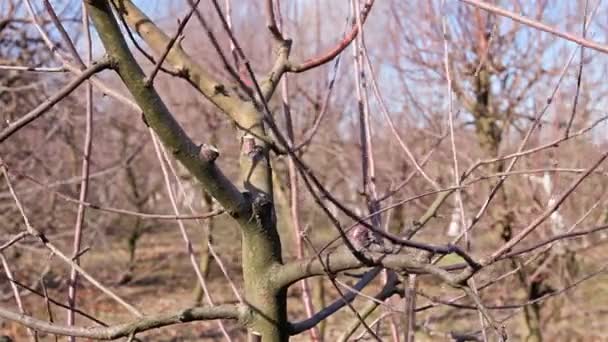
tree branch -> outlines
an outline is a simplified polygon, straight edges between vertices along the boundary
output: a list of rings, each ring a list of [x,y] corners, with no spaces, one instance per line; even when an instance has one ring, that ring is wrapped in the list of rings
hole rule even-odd
[[[268,25],[275,41],[278,42],[277,54],[277,58],[271,70],[261,82],[260,87],[265,98],[268,102],[274,92],[284,72],[301,73],[325,64],[331,61],[343,52],[357,36],[359,31],[359,26],[355,23],[349,33],[336,45],[327,51],[309,59],[301,63],[291,63],[289,59],[292,43],[292,39],[284,39],[274,24],[272,24],[274,15],[271,9],[267,9]],[[366,3],[361,11],[361,25],[365,22],[375,0],[371,0]]]
[[[369,302],[361,311],[361,316],[365,319],[374,312],[377,307],[380,306],[380,302],[390,297],[396,293],[400,293],[401,292],[396,286],[398,282],[397,278],[393,278],[392,281],[388,282],[379,293],[374,296],[374,300]],[[343,334],[340,337],[339,341],[347,341],[352,335],[359,327],[361,325],[361,321],[357,320],[353,320],[347,327]]]
[[[170,52],[173,47],[178,41],[181,35],[192,15],[195,10],[200,2],[200,0],[197,0],[196,2],[186,16],[180,23],[177,31],[174,36],[170,39],[161,55],[159,59],[155,64],[154,68],[152,72],[146,80],[146,85],[149,86],[152,84],[156,75],[162,66],[163,63],[167,56]]]
[[[182,74],[208,99],[215,105],[223,111],[227,113],[233,113],[243,102],[232,94],[227,86],[217,81],[210,75],[185,52],[179,44],[175,44],[170,50],[166,57],[166,61],[170,64]],[[129,0],[111,0],[125,21],[147,44],[158,55],[162,55],[172,39],[157,26],[136,6]]]
[[[60,101],[72,93],[75,89],[92,76],[102,71],[111,67],[110,60],[104,59],[96,63],[95,63],[85,70],[77,77],[65,86],[58,92],[39,105],[30,112],[11,124],[0,133],[0,143],[1,143],[17,131],[42,115]]]
[[[576,179],[556,200],[554,204],[545,210],[544,212],[525,228],[484,260],[482,261],[482,265],[487,265],[497,260],[502,256],[512,250],[512,248],[527,236],[541,224],[548,217],[560,207],[565,200],[604,160],[608,158],[608,152],[606,152],[583,174]]]
[[[486,11],[496,14],[500,16],[506,17],[530,27],[546,32],[564,39],[568,40],[585,47],[604,53],[608,53],[608,46],[591,41],[566,32],[559,31],[552,27],[543,23],[525,17],[512,12],[479,0],[460,0],[460,1],[479,8]]]
[[[309,318],[291,325],[290,334],[292,335],[296,335],[312,328],[351,302],[357,297],[359,291],[363,290],[370,282],[374,280],[381,270],[381,268],[375,268],[364,275],[353,287],[354,291],[350,291],[340,298],[331,304],[327,306]],[[395,288],[396,283],[392,282],[390,284],[391,294]],[[385,284],[385,288],[389,287],[389,284]],[[381,293],[385,293],[384,289]]]
[[[365,264],[347,250],[338,250],[318,257],[313,257],[306,260],[298,260],[287,263],[285,265],[278,267],[274,273],[274,283],[278,286],[288,286],[300,280],[315,276],[320,276],[328,274],[334,274],[345,271],[363,268],[371,266],[381,266],[386,268],[418,274],[432,274],[438,276],[449,283],[453,283],[456,279],[448,271],[460,270],[466,268],[467,264],[462,263],[444,267],[432,265],[421,257],[410,251],[406,251],[400,254],[366,253],[366,256],[370,264]]]
[[[290,64],[288,71],[296,73],[300,73],[322,65],[332,60],[351,44],[350,43],[358,36],[359,28],[356,22],[347,36],[342,39],[339,43],[327,51],[317,56],[311,58],[300,64]],[[370,12],[375,0],[371,0],[365,4],[363,9],[361,12],[361,25],[365,22]]]
[[[30,316],[13,312],[4,308],[0,307],[0,317],[4,319],[16,322],[22,325],[38,331],[52,334],[104,340],[112,340],[132,334],[171,325],[195,321],[222,319],[233,319],[245,323],[249,314],[249,310],[246,306],[227,304],[208,307],[196,307],[184,309],[168,314],[160,314],[152,316],[146,316],[129,322],[106,327],[75,327],[59,325],[34,318]]]
[[[211,155],[205,151],[204,147],[198,146],[193,142],[175,119],[153,87],[146,87],[146,80],[145,75],[129,50],[127,45],[109,5],[106,1],[96,0],[88,0],[87,5],[91,17],[108,55],[117,65],[116,70],[139,106],[143,110],[146,121],[177,160],[181,162],[204,187],[207,192],[211,195],[234,217],[244,217],[249,210],[249,206],[246,199],[236,187],[221,171],[214,162],[217,154]],[[171,52],[167,59],[173,58]]]

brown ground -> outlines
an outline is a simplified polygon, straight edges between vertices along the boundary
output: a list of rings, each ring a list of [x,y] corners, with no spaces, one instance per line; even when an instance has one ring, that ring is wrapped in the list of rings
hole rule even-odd
[[[138,248],[137,263],[132,280],[123,286],[116,284],[124,273],[128,256],[124,237],[97,241],[83,259],[83,267],[127,301],[148,314],[172,311],[192,305],[192,292],[196,279],[184,247],[184,243],[176,225],[169,224],[162,228],[156,228],[143,235]],[[603,275],[584,283],[578,288],[558,298],[549,300],[543,310],[546,337],[570,336],[567,340],[576,340],[575,336],[588,336],[580,341],[601,341],[605,333],[605,320],[608,316],[608,275]],[[223,340],[217,322],[198,322],[172,326],[137,335],[141,341],[206,341]],[[79,293],[79,308],[109,324],[123,322],[134,318],[125,310],[86,281],[81,279]],[[34,248],[38,244],[28,243],[26,247],[16,247],[7,254],[17,280],[32,284],[48,264],[48,253]],[[453,330],[462,331],[478,329],[479,322],[475,311],[456,311],[449,309],[433,309],[420,314],[418,318],[419,324],[428,318],[433,324],[433,329],[448,332]],[[239,247],[238,231],[228,225],[223,231],[217,230],[217,248],[236,283],[241,284],[238,254]],[[51,298],[66,303],[66,280],[70,271],[57,258],[53,258],[51,270],[45,277]],[[217,265],[213,264],[208,279],[211,292],[216,303],[227,302],[236,300]],[[346,308],[328,320],[327,340],[332,341],[337,339],[354,318],[354,314]],[[46,319],[48,314],[42,298],[29,294],[23,297],[26,309],[37,317]],[[0,334],[11,336],[16,341],[26,340],[27,334],[23,327],[7,322],[0,322]],[[303,312],[298,295],[299,286],[292,286],[289,302],[290,317],[295,320],[303,318]],[[507,327],[512,341],[521,340],[522,313],[507,322]],[[427,277],[423,282],[424,291],[435,295],[455,293]],[[499,290],[483,292],[488,304],[499,304],[506,294],[502,285]],[[2,306],[15,309],[6,278],[2,278],[1,284],[2,292],[8,296],[2,302]],[[227,321],[226,326],[236,341],[244,340],[243,332],[234,323]],[[425,341],[448,340],[445,335],[430,334],[419,333],[419,340]],[[56,322],[65,322],[65,310],[52,305],[52,312]],[[326,292],[336,299],[335,291],[330,283],[325,282]],[[79,317],[76,324],[86,326],[94,324],[85,318]],[[303,334],[292,339],[296,341],[308,341],[308,334]],[[70,249],[69,236],[60,247],[65,251]],[[376,283],[365,293],[372,294],[379,288],[380,284]],[[42,335],[40,341],[54,341],[54,336]],[[189,232],[192,239],[196,241],[196,230],[190,227]],[[514,311],[499,311],[497,315],[503,317]],[[361,300],[354,304],[359,309],[366,304]],[[381,334],[386,334],[388,326],[384,323]],[[429,302],[419,297],[419,306]],[[580,273],[585,274],[596,268],[589,265],[589,271]],[[355,283],[351,277],[342,280]],[[401,305],[399,300],[394,300],[395,305]],[[442,322],[436,321],[449,314]],[[386,311],[381,309],[375,317]],[[595,253],[591,249],[587,254]]]

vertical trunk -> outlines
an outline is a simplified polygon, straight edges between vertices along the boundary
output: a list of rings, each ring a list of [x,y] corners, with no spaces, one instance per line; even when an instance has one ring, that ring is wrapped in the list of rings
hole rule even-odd
[[[247,303],[251,306],[255,314],[250,325],[250,330],[261,335],[263,342],[288,341],[288,336],[286,290],[275,287],[272,282],[274,266],[281,262],[280,243],[273,225],[264,225],[271,219],[272,211],[258,208],[254,202],[252,217],[252,224],[242,231],[243,272],[245,287],[245,295]]]
[[[285,253],[284,257],[289,258],[296,256],[297,247],[295,243],[296,236],[292,228],[291,219],[291,211],[289,198],[286,190],[288,190],[281,181],[283,178],[279,177],[276,171],[273,169],[274,197],[275,207],[278,212],[277,219],[277,224],[281,238]]]
[[[492,158],[497,157],[499,153],[499,147],[502,137],[503,129],[499,121],[499,116],[492,112],[490,99],[491,79],[490,71],[483,65],[479,70],[474,82],[476,100],[474,112],[476,132],[480,146],[487,155]],[[499,195],[502,202],[502,206],[496,205],[492,206],[489,213],[493,221],[493,226],[500,234],[501,239],[505,241],[509,241],[512,235],[513,216],[509,208],[507,192],[504,186],[500,190]],[[525,319],[525,328],[528,332],[526,340],[532,342],[542,342],[542,336],[540,326],[540,304],[537,303],[524,307]],[[518,272],[521,284],[525,289],[529,297],[534,294],[531,286],[527,285],[527,277],[525,269],[521,268]],[[491,173],[499,173],[504,171],[504,162],[499,162],[491,165]],[[516,267],[515,262],[513,267]]]
[[[540,313],[541,307],[539,303],[532,303],[534,304],[524,306],[524,323],[526,331],[527,331],[525,341],[528,342],[542,342],[542,337]],[[540,292],[543,285],[539,277],[538,280],[529,281],[530,277],[523,266],[517,273],[518,279],[527,292],[527,296],[528,300],[534,300],[545,294]],[[512,261],[512,267],[514,268],[522,265],[520,262]]]
[[[528,342],[542,342],[542,336],[540,324],[540,306],[536,304],[532,304],[534,305],[526,306],[524,311],[525,315],[525,319],[526,325],[528,332],[525,341]]]
[[[129,258],[126,272],[118,283],[127,282],[133,277],[135,263],[137,244],[144,231],[143,223],[140,217],[135,217],[134,227],[128,237],[127,243]],[[133,203],[139,212],[144,212],[146,199],[142,195],[139,190],[137,185],[136,176],[132,166],[128,166],[126,169],[127,182],[130,186],[133,197]],[[124,144],[126,147],[126,142]]]
[[[410,274],[405,279],[405,276],[403,280],[404,284],[406,284],[405,289],[405,300],[404,302],[405,306],[404,308],[406,313],[403,317],[403,321],[404,331],[403,329],[404,342],[415,342],[415,320],[416,296],[417,280],[415,274]]]
[[[312,298],[313,304],[315,308],[326,308],[325,291],[323,277],[318,277],[311,279],[312,289]],[[324,320],[318,324],[319,336],[322,342],[324,339],[326,328],[327,322],[328,321]]]
[[[250,326],[250,331],[261,335],[263,342],[288,341],[288,330],[286,305],[286,289],[278,289],[272,283],[274,266],[282,264],[281,243],[276,224],[276,217],[273,190],[272,173],[269,157],[269,147],[264,141],[258,138],[266,136],[263,124],[262,114],[258,112],[252,103],[248,103],[242,107],[237,115],[237,120],[242,129],[240,162],[242,186],[247,192],[251,205],[251,209],[246,217],[237,217],[242,229],[242,263],[246,300],[256,313]]]
[[[210,261],[210,254],[208,244],[213,242],[213,231],[215,219],[211,216],[202,223],[207,226],[204,227],[201,242],[201,249],[199,261],[199,268],[203,277],[207,278],[209,273]],[[193,294],[193,300],[196,305],[200,304],[202,301],[204,293],[200,282],[197,280]],[[207,193],[203,193],[203,200],[204,208],[209,211],[213,211],[213,200]]]
[[[488,155],[493,157],[497,155],[502,136],[502,130],[498,118],[493,112],[490,106],[490,99],[491,75],[486,67],[481,67],[475,80],[474,86],[476,99],[473,115],[474,115],[476,132],[480,146]]]

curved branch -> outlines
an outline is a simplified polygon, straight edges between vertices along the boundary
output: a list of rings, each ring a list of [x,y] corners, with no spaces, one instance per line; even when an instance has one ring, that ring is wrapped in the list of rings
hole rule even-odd
[[[53,334],[67,336],[79,337],[103,340],[111,340],[128,336],[132,334],[171,325],[195,321],[222,319],[232,319],[241,321],[245,321],[248,314],[248,310],[245,306],[239,305],[219,305],[208,307],[196,307],[184,309],[168,314],[162,314],[151,316],[146,316],[129,322],[106,327],[77,327],[60,325],[40,320],[30,316],[13,312],[4,308],[0,307],[0,317],[7,320],[16,322],[37,331]]]
[[[344,49],[348,47],[353,40],[358,36],[359,29],[357,24],[354,24],[351,30],[338,44],[322,54],[311,58],[300,64],[290,65],[288,71],[296,73],[300,73],[322,65],[332,60],[341,53]],[[375,1],[371,0],[365,4],[361,12],[361,24],[365,23],[368,16]]]
[[[291,324],[290,335],[296,335],[312,328],[354,300],[360,291],[366,287],[370,282],[374,280],[381,270],[381,268],[375,268],[364,275],[353,287],[354,291],[350,291],[334,302],[321,310],[308,319]],[[389,291],[393,295],[397,281],[393,281],[386,284],[380,294],[388,295]],[[379,298],[376,299],[384,299],[387,297]]]

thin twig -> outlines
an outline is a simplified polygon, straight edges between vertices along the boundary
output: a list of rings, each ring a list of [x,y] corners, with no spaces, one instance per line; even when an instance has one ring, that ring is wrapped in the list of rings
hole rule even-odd
[[[299,260],[304,258],[304,249],[302,235],[304,232],[300,224],[300,209],[299,182],[298,175],[295,163],[292,157],[288,157],[289,195],[290,215],[293,231],[293,235],[296,248],[296,256]],[[289,98],[289,80],[288,75],[284,75],[281,80],[281,92],[282,108],[285,119],[287,136],[291,145],[295,145],[295,138]],[[282,41],[286,31],[283,25],[281,11],[279,7],[277,10],[278,23],[276,20],[272,0],[267,0],[268,28],[278,40]],[[314,309],[309,281],[305,279],[300,282],[301,290],[301,299],[306,313],[307,319],[313,317]],[[322,337],[319,328],[315,326],[309,330],[311,340],[315,342],[321,341]],[[277,1],[277,6],[281,3]]]
[[[8,241],[0,246],[0,253],[1,253],[7,248],[18,242],[30,234],[27,233],[29,232],[23,231],[14,236]]]
[[[19,310],[22,315],[28,315],[25,309],[22,301],[21,296],[17,287],[12,280],[14,280],[13,275],[9,267],[8,263],[4,254],[0,252],[0,260],[2,265],[4,269],[5,274],[10,283],[16,303]],[[33,341],[37,341],[36,331],[28,327],[28,332],[32,340]]]
[[[238,301],[242,304],[244,301],[235,284],[233,280],[230,276],[226,267],[221,259],[215,250],[215,248],[210,240],[206,240],[207,244],[208,250],[213,257],[229,284]],[[172,174],[178,185],[179,190],[181,193],[185,198],[186,192],[182,183],[182,182],[179,178],[175,169],[170,162],[165,148],[161,145],[162,152],[166,162]],[[190,203],[187,204],[191,212],[194,213],[194,209]],[[202,223],[198,218],[196,223],[202,226]],[[223,209],[219,209],[215,211],[224,211]]]
[[[52,323],[54,322],[54,319],[51,307],[48,293],[44,278],[43,276],[40,280],[40,285],[43,291],[44,299],[49,322]],[[55,341],[58,342],[58,337],[59,336],[55,335]],[[71,308],[68,307],[68,309],[70,309],[70,313],[75,308]]]
[[[81,246],[82,233],[85,215],[85,206],[79,203],[86,202],[89,186],[90,160],[93,137],[93,99],[92,86],[91,82],[87,82],[85,90],[86,92],[86,112],[85,135],[83,146],[83,157],[81,169],[82,180],[80,184],[79,202],[74,232],[72,260],[78,264],[80,260],[78,256]],[[76,270],[72,268],[69,279],[68,296],[68,302],[71,310],[68,311],[67,324],[69,326],[73,325],[75,321],[75,314],[72,309],[76,307],[76,292],[78,277]],[[86,62],[89,66],[92,61],[92,44],[87,11],[84,3],[82,6],[83,13],[82,22],[83,31],[85,32],[87,53],[86,54]],[[73,55],[78,56],[78,54],[62,26],[59,26],[65,41],[69,42],[70,49]],[[48,0],[45,0],[45,5],[53,17],[54,13]],[[71,337],[69,341],[74,342],[75,338]]]
[[[21,117],[16,121],[9,124],[5,129],[0,132],[0,143],[1,143],[22,128],[45,113],[60,101],[69,95],[79,86],[88,79],[98,73],[111,67],[110,61],[104,59],[96,63],[93,63],[90,67],[83,71],[74,79],[59,91],[43,102],[34,109]]]
[[[584,49],[585,48],[581,47],[580,52],[580,56],[579,65],[577,73],[577,77],[576,90],[572,109],[570,117],[566,127],[564,135],[567,137],[569,135],[572,124],[573,124],[579,99],[580,92],[582,79],[583,70],[584,62]],[[586,38],[587,31],[588,1],[585,1],[582,29],[583,40]]]
[[[605,53],[608,53],[608,46],[594,42],[588,40],[569,33],[560,31],[548,25],[542,23],[538,21],[527,18],[510,11],[501,8],[480,0],[459,0],[461,1],[484,10],[501,16],[506,17],[530,27],[552,34],[559,37],[573,42],[581,46]]]
[[[0,65],[0,70],[6,70],[27,71],[31,72],[52,73],[63,73],[67,71],[68,70],[64,67],[38,67],[26,66],[6,65]]]
[[[337,56],[345,49],[349,46],[351,42],[355,39],[359,31],[359,26],[356,22],[347,36],[342,39],[338,44],[327,51],[317,56],[311,58],[300,64],[290,64],[289,71],[297,73],[304,72],[322,65],[332,60]],[[364,9],[361,13],[361,22],[364,23],[370,12],[375,0],[370,0],[364,5]]]
[[[564,201],[593,171],[595,169],[608,157],[608,152],[605,152],[585,173],[581,175],[572,183],[570,187],[563,192],[556,200],[554,204],[548,208],[543,214],[538,217],[530,224],[492,254],[483,264],[485,265],[489,262],[495,261],[498,258],[509,251],[542,223],[548,217],[559,208]]]
[[[44,289],[45,285],[41,287],[43,287],[43,291],[41,292],[32,287],[22,283],[16,280],[12,280],[16,285],[40,297],[45,298],[45,302],[46,301],[64,309],[69,310],[69,306],[57,300],[56,300],[44,293]],[[106,323],[98,319],[92,315],[85,312],[77,308],[72,309],[78,314],[87,319],[99,325],[104,326],[108,326]],[[41,285],[44,281],[44,278],[41,278],[40,281]]]
[[[94,203],[82,201],[57,190],[50,189],[50,185],[46,185],[32,177],[22,173],[10,170],[9,173],[17,174],[38,185],[47,189],[51,192],[64,200],[84,206],[91,209],[96,210],[113,213],[138,217],[145,219],[174,220],[193,220],[204,219],[214,217],[225,213],[224,209],[219,209],[206,213],[201,214],[185,215],[163,214],[156,214],[140,212],[117,208],[104,206]]]
[[[37,230],[31,225],[24,208],[16,193],[11,183],[9,175],[2,160],[0,158],[0,168],[6,180],[9,190],[12,195],[16,205],[24,221],[27,232],[31,235],[39,239],[43,245],[69,265],[74,268],[86,279],[108,296],[123,306],[133,314],[138,317],[142,316],[141,312],[104,286],[92,276],[83,269],[69,257],[68,257],[49,241],[45,235]]]
[[[348,307],[355,316],[358,322],[365,327],[365,328],[376,341],[381,342],[380,338],[377,336],[365,321],[365,319],[359,312],[351,303],[346,296],[346,295],[340,288],[337,284],[335,277],[331,276],[332,273],[330,272],[319,251],[317,251],[311,241],[305,236],[305,240],[313,251],[317,259],[322,266],[325,272],[329,277],[330,282],[338,293],[340,297]]]
[[[201,0],[196,0],[196,1],[184,19],[180,23],[177,31],[173,37],[171,38],[161,56],[155,65],[151,73],[144,82],[145,86],[148,87],[152,86],[155,78],[163,63],[170,52],[173,46],[181,35],[191,17],[196,10]]]
[[[156,154],[161,167],[161,171],[162,171],[170,201],[175,214],[180,215],[171,184],[168,173],[166,163],[170,163],[165,150],[161,146],[152,128],[149,128],[149,130]],[[189,256],[190,261],[197,277],[204,291],[206,300],[211,307],[215,305],[209,293],[206,281],[203,276],[197,263],[195,254],[190,240],[182,221],[176,221],[178,225],[186,246],[186,250]],[[218,323],[220,329],[228,341],[232,341],[232,340],[224,325],[220,320]]]
[[[377,78],[375,72],[365,45],[363,45],[365,60],[370,73],[371,85],[376,98],[380,106],[381,111],[393,135],[414,166],[415,170],[422,175],[424,179],[428,181],[436,190],[440,189],[439,185],[422,169],[425,159],[422,164],[417,161],[414,155],[407,145],[403,140],[400,135],[389,112],[383,97],[381,95],[377,82]]]

